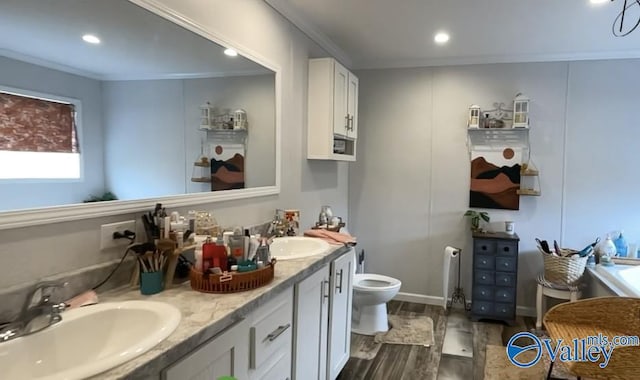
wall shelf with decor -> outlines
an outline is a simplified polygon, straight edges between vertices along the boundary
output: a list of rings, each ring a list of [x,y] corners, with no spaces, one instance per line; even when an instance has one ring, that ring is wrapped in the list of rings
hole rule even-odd
[[[471,162],[470,195],[469,207],[518,210],[521,196],[541,196],[539,176],[540,172],[533,163],[531,157],[529,113],[529,98],[518,93],[509,107],[503,102],[494,102],[491,109],[483,110],[477,104],[469,107],[467,127],[467,145]]]

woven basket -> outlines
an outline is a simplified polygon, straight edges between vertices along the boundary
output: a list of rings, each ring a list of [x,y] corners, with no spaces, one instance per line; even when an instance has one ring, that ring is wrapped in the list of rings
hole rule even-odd
[[[190,272],[190,282],[192,289],[200,292],[211,293],[231,293],[251,290],[266,285],[274,278],[275,266],[276,260],[272,259],[271,263],[260,269],[248,272],[233,272],[230,279],[225,281],[223,275],[206,273],[199,272],[192,266]]]
[[[588,258],[588,256],[582,257],[576,254],[569,256],[557,256],[545,252],[540,249],[544,260],[544,278],[551,283],[570,286],[578,283],[584,272]],[[570,249],[561,249],[561,255],[567,255],[570,253],[577,253],[578,251]]]

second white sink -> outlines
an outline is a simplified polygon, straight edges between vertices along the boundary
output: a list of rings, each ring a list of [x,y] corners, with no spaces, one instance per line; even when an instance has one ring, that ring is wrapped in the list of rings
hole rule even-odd
[[[174,331],[181,319],[180,311],[171,305],[159,302],[147,301],[127,301],[116,303],[106,303],[75,309],[62,313],[62,321],[39,332],[0,344],[0,366],[3,380],[21,379],[81,379],[92,376],[112,368],[144,353],[166,338]]]
[[[287,260],[303,258],[320,254],[328,253],[331,250],[331,246],[325,241],[319,238],[301,237],[283,237],[274,239],[270,247],[271,256],[276,258],[278,260]]]

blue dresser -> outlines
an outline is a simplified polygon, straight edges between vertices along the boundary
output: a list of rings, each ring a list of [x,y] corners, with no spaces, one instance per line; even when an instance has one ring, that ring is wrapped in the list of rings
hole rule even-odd
[[[473,320],[488,319],[504,321],[510,324],[515,324],[518,263],[518,250],[519,238],[516,234],[496,233],[481,233],[473,232],[473,279],[471,316]]]

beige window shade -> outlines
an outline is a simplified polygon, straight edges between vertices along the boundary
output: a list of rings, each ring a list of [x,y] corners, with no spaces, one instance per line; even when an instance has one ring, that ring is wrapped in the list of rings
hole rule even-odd
[[[75,108],[73,104],[65,103],[8,93],[0,92],[0,150],[11,151],[51,152],[68,153],[79,153],[75,120]]]

